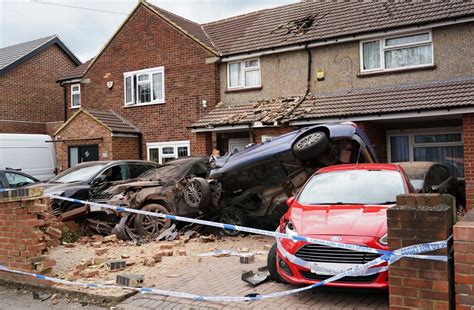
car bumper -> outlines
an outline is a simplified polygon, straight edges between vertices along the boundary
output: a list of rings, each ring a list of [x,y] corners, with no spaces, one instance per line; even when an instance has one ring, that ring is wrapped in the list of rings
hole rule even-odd
[[[317,283],[332,277],[332,275],[327,275],[314,273],[310,270],[292,263],[280,253],[280,252],[277,248],[277,271],[282,278],[289,283],[300,285],[309,285]],[[326,284],[326,286],[336,287],[357,288],[388,289],[388,271],[369,275],[345,277],[333,282]],[[283,246],[290,254],[295,255],[295,253],[307,243],[303,242],[298,242],[294,243],[286,239],[281,241]],[[380,249],[381,250],[387,250],[387,248],[383,248],[380,246],[374,246],[373,242],[374,238],[367,238],[363,237],[367,240],[359,240],[359,242],[354,242],[356,240],[351,240],[352,242],[342,242],[345,243],[356,244]],[[386,263],[375,266],[376,267],[386,266]],[[311,236],[315,238],[324,239],[320,236]]]

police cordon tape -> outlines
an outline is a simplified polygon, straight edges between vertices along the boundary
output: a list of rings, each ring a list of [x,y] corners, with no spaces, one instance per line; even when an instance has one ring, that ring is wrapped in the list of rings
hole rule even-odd
[[[79,204],[94,206],[105,209],[110,209],[119,212],[125,212],[163,218],[176,221],[181,221],[230,230],[236,230],[249,233],[269,236],[277,238],[282,238],[291,239],[294,241],[300,241],[333,247],[382,255],[401,255],[414,258],[441,260],[446,260],[446,257],[415,255],[418,253],[412,253],[406,252],[399,254],[386,250],[376,249],[364,246],[340,243],[341,242],[330,241],[292,234],[287,234],[276,231],[270,231],[216,222],[166,214],[140,210],[88,201],[48,194],[46,196],[52,199],[55,199],[67,201]]]
[[[233,302],[256,301],[265,299],[282,297],[287,296],[322,286],[348,276],[354,276],[371,274],[386,271],[389,266],[375,267],[385,263],[389,265],[405,257],[440,260],[447,260],[446,256],[417,255],[421,253],[429,252],[447,247],[449,239],[430,243],[415,245],[403,248],[393,251],[388,251],[361,246],[323,240],[301,236],[295,234],[291,235],[275,232],[208,221],[188,218],[166,214],[157,213],[85,201],[53,195],[46,195],[50,198],[63,200],[83,204],[97,206],[101,208],[110,209],[120,212],[127,212],[152,216],[178,221],[182,221],[226,229],[237,230],[245,232],[270,236],[275,237],[280,250],[284,250],[279,241],[280,238],[284,238],[346,249],[356,251],[360,251],[379,254],[381,256],[367,263],[355,266],[339,272],[335,275],[317,283],[307,286],[280,292],[271,293],[266,295],[252,294],[245,296],[205,296],[176,291],[171,291],[153,288],[141,288],[113,285],[108,285],[96,283],[87,283],[75,282],[33,273],[29,272],[14,270],[0,264],[0,270],[12,273],[29,276],[54,283],[73,286],[96,288],[113,288],[133,290],[145,294],[156,294],[165,296],[203,301],[226,302]],[[286,251],[283,251],[282,254],[296,264],[305,267],[310,263],[295,257]],[[372,268],[373,270],[367,271]]]

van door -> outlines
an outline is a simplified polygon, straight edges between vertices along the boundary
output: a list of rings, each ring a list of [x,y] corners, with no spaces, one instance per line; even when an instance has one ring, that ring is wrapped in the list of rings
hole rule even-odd
[[[69,147],[69,167],[72,167],[82,162],[95,161],[99,160],[99,152],[98,145],[84,145],[80,146],[77,146]]]

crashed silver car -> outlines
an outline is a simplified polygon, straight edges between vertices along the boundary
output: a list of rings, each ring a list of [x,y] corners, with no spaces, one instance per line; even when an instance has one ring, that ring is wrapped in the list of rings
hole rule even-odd
[[[115,185],[94,194],[90,200],[94,202],[109,204],[147,211],[191,217],[197,217],[202,211],[197,208],[190,208],[184,199],[184,194],[185,187],[191,179],[198,177],[205,178],[208,173],[208,157],[187,157],[174,160],[158,168],[147,171],[138,178],[131,181]],[[171,221],[154,217],[125,213],[117,213],[112,210],[92,206],[87,217],[88,225],[97,232],[106,234],[115,233],[120,239],[134,239],[137,235],[155,237],[161,232],[171,226]]]

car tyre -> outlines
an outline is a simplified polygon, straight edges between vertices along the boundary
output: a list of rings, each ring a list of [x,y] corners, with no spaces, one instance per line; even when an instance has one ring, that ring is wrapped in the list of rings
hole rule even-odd
[[[271,279],[279,283],[288,283],[282,279],[277,270],[277,254],[276,252],[277,246],[276,242],[271,248],[269,251],[267,259],[267,265],[270,275]]]
[[[142,214],[137,214],[134,219],[134,224],[135,228],[139,235],[146,237],[156,237],[163,231],[171,226],[171,220]],[[141,210],[146,211],[158,213],[170,214],[169,210],[164,206],[160,204],[155,203],[151,203],[144,206]]]
[[[192,208],[197,208],[201,209],[209,205],[211,200],[211,190],[209,185],[206,179],[195,177],[190,180],[186,185],[184,191],[184,198],[187,205]]]
[[[224,224],[229,224],[239,226],[247,226],[248,224],[248,218],[244,211],[238,208],[234,207],[227,207],[229,208],[224,208],[221,212],[220,218],[220,222]],[[223,234],[230,236],[236,236],[240,234],[240,231],[236,230],[232,230],[222,229]]]
[[[323,153],[328,147],[329,141],[327,135],[323,132],[312,132],[300,138],[296,141],[292,148],[296,158],[303,160],[307,160],[315,157]]]

